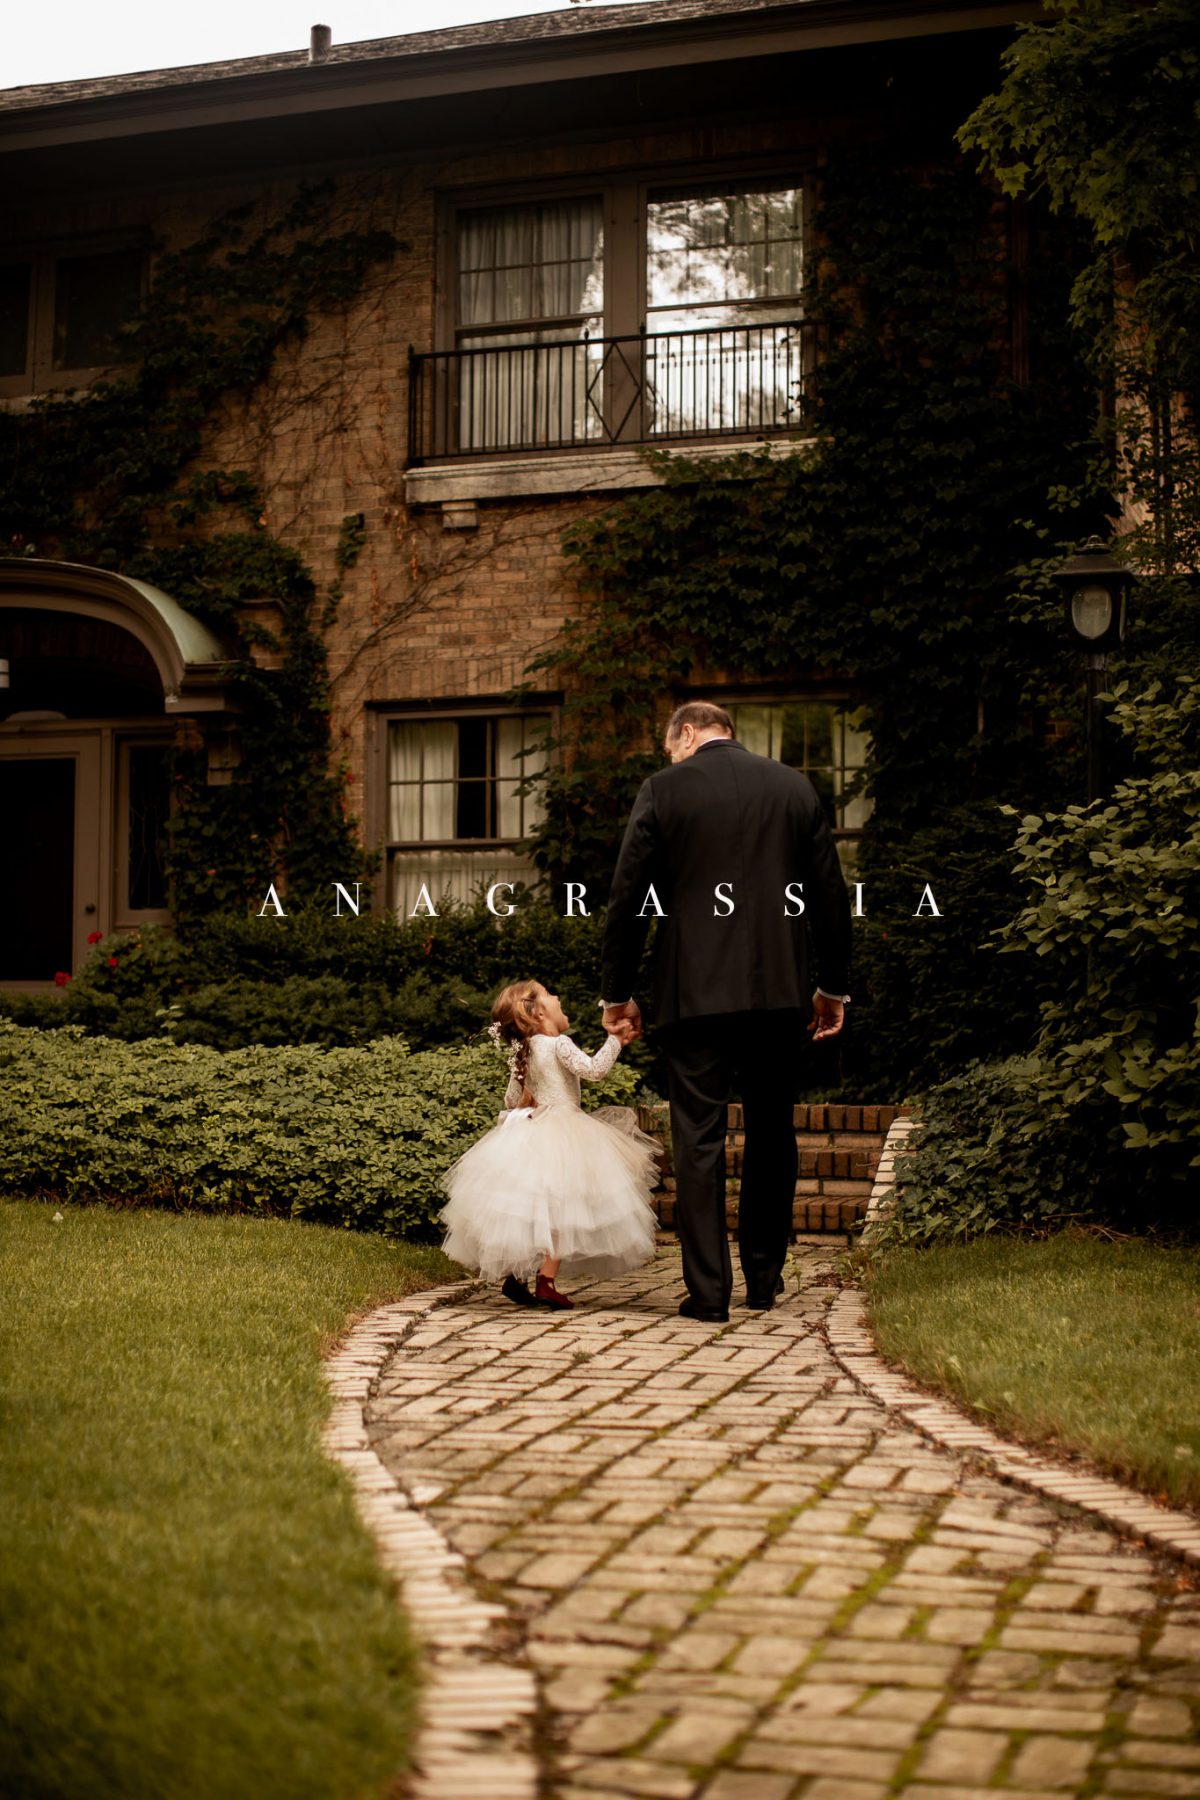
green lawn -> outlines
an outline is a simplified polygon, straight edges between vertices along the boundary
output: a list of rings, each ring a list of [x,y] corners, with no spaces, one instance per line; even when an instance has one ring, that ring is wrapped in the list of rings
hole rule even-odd
[[[1173,1503],[1200,1506],[1200,1250],[1169,1248],[1147,1242],[1110,1242],[1072,1232],[1041,1241],[988,1236],[962,1246],[900,1251],[866,1261],[864,1274],[878,1349],[922,1381],[951,1395],[1006,1436],[1079,1451],[1129,1482]]]
[[[458,1273],[436,1253],[320,1227],[247,1219],[19,1202],[0,1203],[0,1439],[0,1788],[25,1800],[343,1800],[380,1796],[406,1756],[417,1670],[403,1618],[355,1512],[348,1484],[321,1452],[318,1429],[328,1404],[318,1356],[351,1314]]]

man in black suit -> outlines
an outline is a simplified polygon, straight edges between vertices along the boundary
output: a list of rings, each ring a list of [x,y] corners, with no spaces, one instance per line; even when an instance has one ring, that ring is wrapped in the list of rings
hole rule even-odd
[[[604,1023],[638,1036],[643,1021],[632,990],[651,918],[659,917],[652,1014],[666,1053],[679,1230],[688,1297],[679,1309],[686,1317],[727,1320],[733,1273],[725,1224],[725,1141],[728,1104],[736,1088],[743,1097],[745,1144],[739,1211],[739,1252],[750,1308],[772,1306],[790,1241],[797,1159],[792,1110],[806,1045],[842,1030],[851,928],[848,896],[834,841],[809,778],[736,742],[729,713],[706,702],[690,702],[676,710],[666,730],[663,747],[672,765],[645,780],[632,808],[611,889],[602,952]],[[810,969],[809,928],[816,954],[816,971]]]

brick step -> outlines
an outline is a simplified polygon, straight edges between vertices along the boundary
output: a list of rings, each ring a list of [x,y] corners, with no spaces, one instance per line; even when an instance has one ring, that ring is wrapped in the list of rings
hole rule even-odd
[[[846,1233],[865,1216],[869,1191],[861,1195],[797,1197],[793,1207],[792,1228],[794,1234],[808,1234],[832,1232]],[[662,1229],[670,1231],[676,1227],[675,1194],[661,1190],[650,1197]],[[735,1232],[737,1224],[737,1206],[727,1198],[726,1213],[726,1228]]]
[[[868,1150],[842,1148],[839,1144],[838,1148],[800,1149],[798,1174],[801,1178],[831,1177],[873,1180],[881,1155],[882,1145]],[[727,1143],[725,1159],[727,1174],[740,1175],[743,1169],[744,1155],[742,1147]]]
[[[829,1103],[801,1103],[793,1107],[793,1122],[797,1131],[837,1132],[848,1131],[886,1134],[896,1117],[906,1114],[906,1108],[900,1104],[848,1105]],[[738,1132],[744,1128],[743,1108],[739,1102],[728,1106],[728,1127]],[[667,1105],[640,1107],[638,1111],[648,1119],[667,1116]]]
[[[838,1149],[842,1150],[859,1149],[874,1151],[880,1150],[886,1138],[886,1132],[857,1132],[837,1130],[815,1131],[795,1129],[794,1135],[799,1150]],[[728,1144],[735,1147],[743,1146],[745,1139],[744,1129],[729,1129],[726,1134]]]
[[[869,1196],[873,1185],[873,1177],[806,1177],[802,1175],[797,1180],[794,1191],[797,1200],[806,1200],[823,1195],[839,1198]],[[673,1200],[677,1192],[677,1184],[673,1175],[665,1175],[653,1192],[665,1194]],[[740,1180],[728,1179],[726,1185],[727,1198],[737,1199],[740,1193]]]
[[[792,1109],[798,1153],[798,1172],[793,1201],[793,1231],[798,1233],[845,1232],[864,1216],[889,1125],[907,1109],[897,1106],[841,1106],[804,1104]],[[745,1135],[741,1105],[730,1106],[726,1145],[726,1218],[729,1229],[736,1229],[740,1179],[743,1171]],[[674,1228],[677,1188],[665,1142],[659,1158],[659,1182],[651,1197],[663,1229]],[[663,1142],[668,1127],[668,1108],[663,1105],[638,1109],[640,1126]]]

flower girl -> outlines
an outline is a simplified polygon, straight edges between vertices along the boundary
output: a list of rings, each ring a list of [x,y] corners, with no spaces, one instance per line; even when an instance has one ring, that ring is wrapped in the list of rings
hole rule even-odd
[[[445,1254],[489,1280],[503,1280],[503,1294],[517,1304],[563,1308],[574,1303],[554,1285],[561,1265],[573,1275],[601,1276],[618,1273],[649,1260],[654,1255],[656,1218],[648,1201],[658,1146],[638,1128],[631,1108],[606,1107],[587,1114],[580,1108],[580,1077],[598,1081],[610,1071],[621,1049],[615,1034],[590,1058],[566,1034],[570,1022],[555,995],[535,980],[506,986],[495,1002],[490,1035],[509,1046],[509,1081],[500,1121],[460,1157],[442,1177],[449,1200],[440,1215],[447,1228]],[[528,1279],[536,1274],[535,1294],[529,1292]]]

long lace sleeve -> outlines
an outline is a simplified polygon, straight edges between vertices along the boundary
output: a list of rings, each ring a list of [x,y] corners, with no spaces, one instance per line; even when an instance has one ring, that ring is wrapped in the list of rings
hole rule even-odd
[[[561,1035],[554,1039],[556,1057],[570,1072],[582,1079],[600,1081],[609,1073],[616,1061],[621,1049],[620,1039],[610,1034],[599,1051],[589,1057],[569,1036]]]

